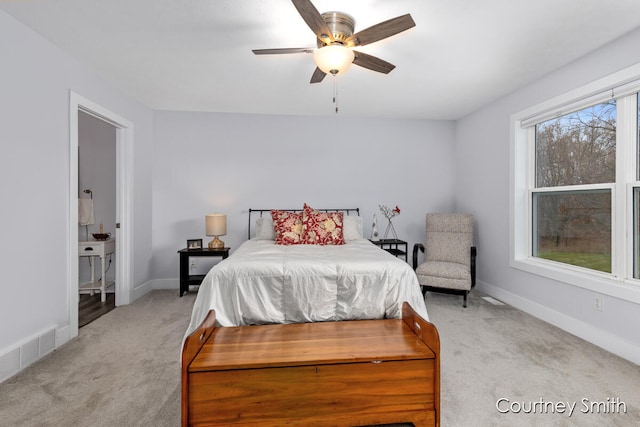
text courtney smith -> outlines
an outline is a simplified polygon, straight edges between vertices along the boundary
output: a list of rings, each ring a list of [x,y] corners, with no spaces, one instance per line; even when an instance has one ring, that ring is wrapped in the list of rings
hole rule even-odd
[[[627,412],[626,403],[618,397],[610,397],[600,401],[593,401],[587,398],[583,398],[579,402],[575,401],[547,401],[542,397],[536,401],[513,401],[507,398],[501,398],[496,401],[496,410],[501,413],[552,414],[556,413],[561,414],[567,414],[570,418],[576,410],[585,414],[619,414]]]

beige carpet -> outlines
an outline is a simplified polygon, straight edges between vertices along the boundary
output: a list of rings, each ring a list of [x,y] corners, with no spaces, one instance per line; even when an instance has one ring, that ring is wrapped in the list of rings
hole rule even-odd
[[[615,356],[506,305],[494,306],[473,292],[467,309],[462,308],[460,297],[430,293],[427,298],[429,314],[440,331],[442,346],[442,426],[640,426],[640,367]],[[177,291],[155,291],[128,306],[118,308],[81,329],[79,337],[0,385],[0,426],[155,426],[178,426],[180,422],[180,377],[179,358],[181,339],[188,324],[194,293],[179,299]],[[625,404],[626,413],[622,413],[622,404],[614,404],[617,413],[584,413],[582,398],[592,402],[615,402],[616,397]],[[542,413],[561,402],[576,403],[573,413]],[[510,411],[502,415],[496,407],[497,399],[502,399],[498,409]],[[610,403],[605,409],[614,409]],[[538,413],[529,413],[534,407]]]
[[[442,426],[640,426],[640,367],[507,305],[492,305],[473,292],[466,310],[461,305],[461,297],[428,293],[427,302],[430,319],[439,328],[442,355],[441,372]],[[592,413],[591,402],[610,402],[613,397],[626,403],[627,413]],[[552,412],[551,405],[556,409],[561,402],[576,403],[570,417],[569,410]],[[589,411],[583,412],[583,399],[588,399]]]
[[[179,299],[177,291],[155,291],[127,306],[119,307],[80,329],[80,335],[45,358],[0,385],[0,426],[106,426],[128,427],[133,426],[180,426],[180,344],[188,323],[195,295],[189,293]]]

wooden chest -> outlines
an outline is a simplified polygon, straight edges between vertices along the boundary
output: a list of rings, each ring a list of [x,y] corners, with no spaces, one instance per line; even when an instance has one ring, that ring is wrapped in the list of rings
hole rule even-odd
[[[405,302],[402,319],[371,320],[215,328],[215,312],[211,312],[201,327],[186,339],[183,351],[182,426],[228,426],[232,425],[255,426],[356,426],[406,422],[411,422],[416,426],[439,426],[439,342],[436,327],[421,318]]]

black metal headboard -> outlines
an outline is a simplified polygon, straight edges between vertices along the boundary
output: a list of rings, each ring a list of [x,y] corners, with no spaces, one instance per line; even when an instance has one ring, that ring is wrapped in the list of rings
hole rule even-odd
[[[270,213],[272,209],[251,209],[251,208],[247,211],[249,212],[248,227],[248,239],[252,238],[251,237],[251,232],[252,218],[255,218],[255,214],[256,215],[261,218],[265,212]],[[359,208],[353,208],[331,209],[314,209],[315,210],[325,212],[342,212],[347,215],[354,214],[358,216],[360,215]],[[300,212],[304,209],[277,209],[279,210],[291,212]]]

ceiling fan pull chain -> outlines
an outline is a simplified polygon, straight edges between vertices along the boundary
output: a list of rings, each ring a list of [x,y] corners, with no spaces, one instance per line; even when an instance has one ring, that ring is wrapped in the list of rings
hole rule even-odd
[[[337,115],[339,110],[338,103],[338,99],[337,80],[336,75],[333,75],[333,102],[335,105],[335,112]]]

